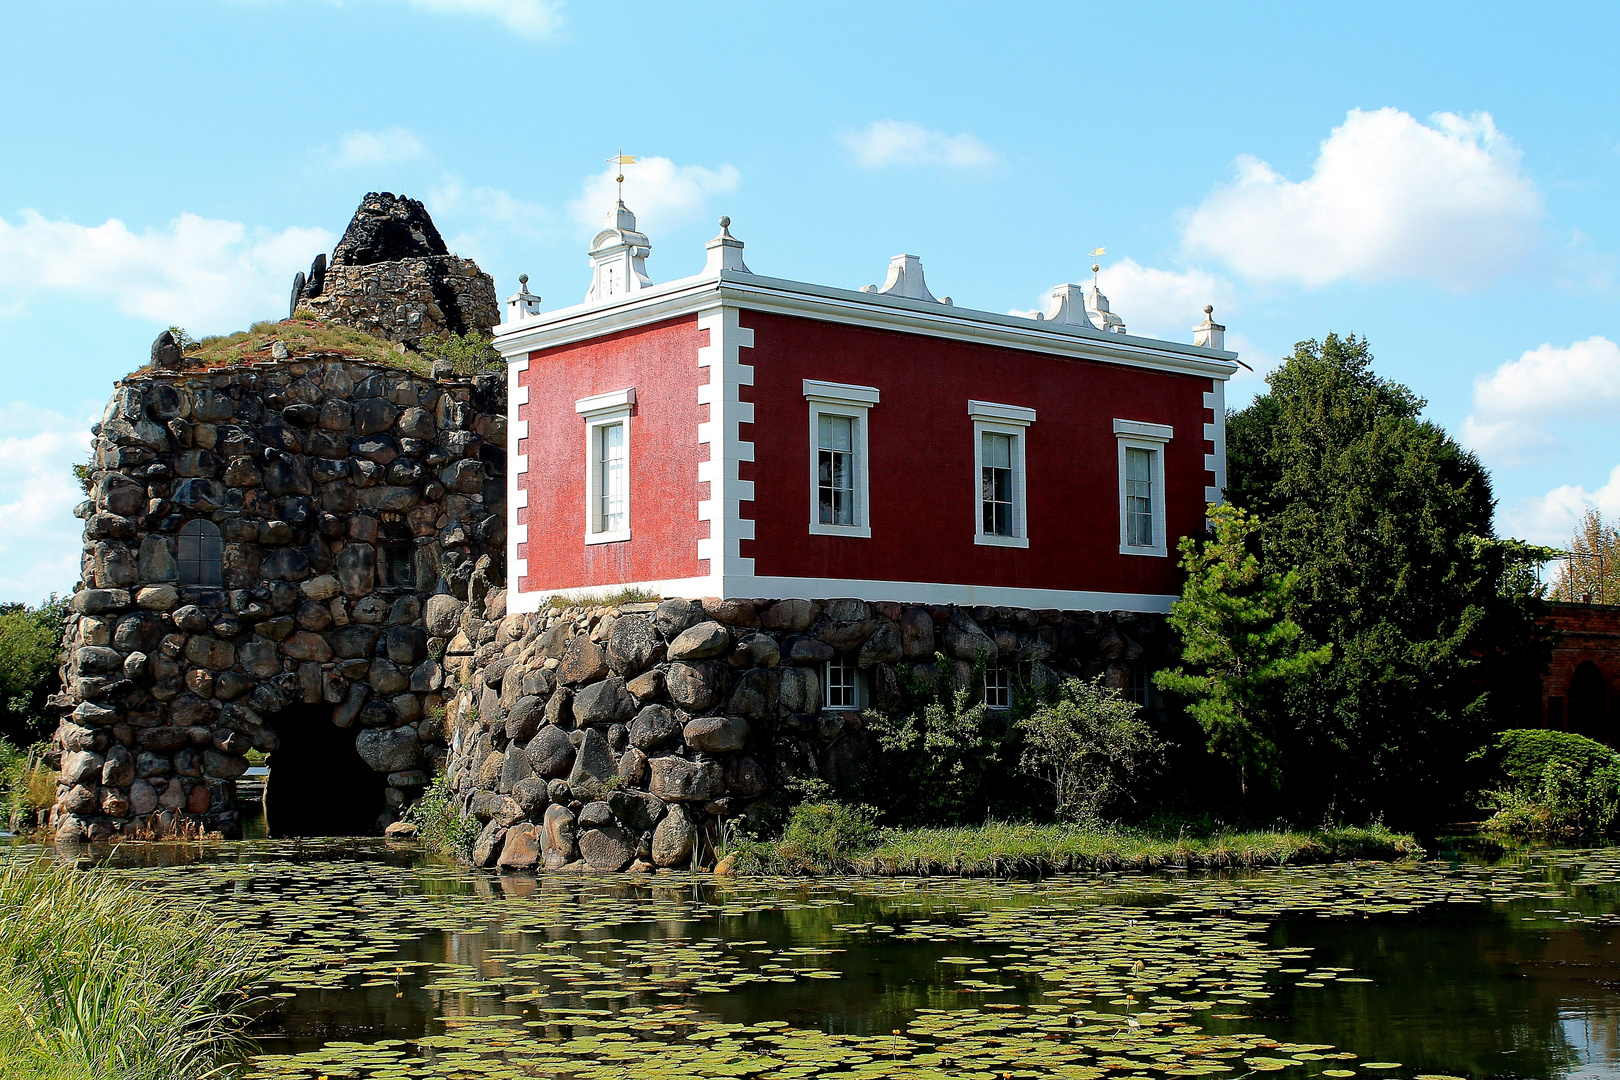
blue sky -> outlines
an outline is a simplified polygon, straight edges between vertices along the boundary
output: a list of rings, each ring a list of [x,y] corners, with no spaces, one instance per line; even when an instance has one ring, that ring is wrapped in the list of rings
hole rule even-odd
[[[155,333],[175,321],[201,337],[283,314],[291,275],[332,244],[368,189],[422,197],[452,248],[479,261],[506,296],[524,271],[548,309],[579,302],[588,282],[584,247],[610,197],[605,158],[620,148],[649,160],[630,170],[624,196],[651,237],[654,281],[695,273],[723,212],[757,272],[850,287],[881,281],[890,254],[920,254],[933,292],[988,311],[1034,310],[1054,284],[1085,279],[1090,248],[1106,245],[1102,286],[1132,331],[1188,340],[1205,302],[1262,373],[1299,340],[1335,331],[1368,334],[1380,369],[1428,399],[1428,415],[1478,451],[1494,472],[1501,532],[1558,543],[1588,503],[1620,515],[1620,276],[1620,90],[1610,55],[1620,27],[1615,5],[1353,4],[552,3],[547,0],[290,0],[35,4],[0,1],[0,508],[0,600],[36,600],[74,585],[79,542],[69,464],[84,457],[89,427],[117,378],[143,362]],[[1230,390],[1239,404],[1261,384],[1246,374]]]

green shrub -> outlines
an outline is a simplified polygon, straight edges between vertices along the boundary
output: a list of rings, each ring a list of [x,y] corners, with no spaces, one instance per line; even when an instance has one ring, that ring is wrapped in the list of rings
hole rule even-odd
[[[985,659],[981,656],[968,685],[959,689],[952,686],[953,662],[937,653],[935,674],[931,681],[915,680],[901,668],[902,686],[910,708],[899,717],[871,711],[863,714],[863,722],[873,741],[863,769],[861,795],[880,808],[886,821],[902,826],[936,826],[971,823],[984,820],[998,792],[1009,789],[1010,769],[1006,714],[990,712],[981,695]]]
[[[440,853],[457,857],[468,856],[481,828],[476,818],[464,812],[446,774],[440,774],[424,791],[419,800],[406,811],[403,819],[417,826],[418,836],[425,846]]]
[[[1548,764],[1556,762],[1566,765],[1581,773],[1589,773],[1602,767],[1620,762],[1620,756],[1604,745],[1584,736],[1560,731],[1536,729],[1513,729],[1500,734],[1494,748],[1500,768],[1510,782],[1516,785],[1540,783]]]
[[[10,1080],[196,1080],[223,1076],[253,1048],[244,1034],[250,1003],[243,989],[254,980],[257,953],[235,931],[216,922],[199,908],[164,899],[102,871],[83,871],[44,859],[18,859],[0,867],[0,1074]]]
[[[448,360],[457,375],[471,375],[494,371],[504,370],[504,362],[488,336],[473,332],[461,335],[445,332],[423,337],[416,346],[423,356],[430,360]]]
[[[1493,749],[1504,784],[1484,792],[1481,801],[1495,812],[1485,826],[1491,831],[1519,835],[1585,835],[1613,832],[1620,823],[1620,754],[1593,740],[1571,733],[1533,729],[1517,729],[1502,733]]]
[[[1123,697],[1118,690],[1105,687],[1100,676],[1088,683],[1075,679],[1065,680],[1059,689],[1057,700],[1040,706],[1014,722],[1024,741],[1022,765],[1025,772],[1046,784],[1052,792],[1055,813],[1061,819],[1078,822],[1095,818],[1101,811],[1130,798],[1129,785],[1138,772],[1153,762],[1161,749],[1135,703]]]
[[[735,840],[735,849],[742,869],[755,872],[766,871],[781,873],[822,873],[847,869],[855,856],[874,847],[883,833],[876,825],[878,811],[872,807],[830,801],[800,802],[790,810],[781,838],[777,842]]]

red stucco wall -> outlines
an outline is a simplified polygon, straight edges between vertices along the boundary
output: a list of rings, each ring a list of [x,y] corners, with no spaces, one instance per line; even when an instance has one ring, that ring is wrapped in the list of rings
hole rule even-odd
[[[755,463],[743,463],[741,476],[755,482],[755,501],[742,507],[756,519],[756,540],[741,543],[758,575],[883,580],[1156,594],[1178,593],[1174,539],[1203,529],[1205,489],[1214,479],[1204,468],[1204,424],[1214,419],[1202,400],[1212,380],[744,310],[740,322],[754,330],[754,347],[742,351],[742,362],[754,366],[754,385],[742,387],[742,400],[755,402],[755,423],[742,425],[741,437],[755,443]],[[809,535],[808,408],[801,386],[804,378],[878,387],[882,401],[869,412],[871,539]],[[978,510],[969,398],[1035,408],[1038,417],[1027,433],[1029,548],[1013,549],[974,545],[974,516]],[[1167,559],[1119,554],[1118,448],[1111,422],[1118,418],[1173,425],[1165,459],[1166,521],[1171,542]]]
[[[708,536],[708,524],[697,519],[698,502],[707,496],[707,484],[698,484],[698,464],[708,457],[708,447],[698,444],[698,425],[708,419],[708,406],[698,403],[698,387],[708,383],[708,371],[697,366],[697,353],[707,337],[694,315],[530,354],[529,367],[520,377],[530,396],[518,412],[529,427],[516,452],[528,455],[528,472],[520,479],[529,503],[518,512],[518,523],[528,525],[528,540],[517,549],[529,568],[519,587],[526,592],[695,577],[708,573],[708,562],[696,558],[697,540]],[[630,541],[585,545],[585,423],[575,410],[576,400],[633,386],[637,392],[630,423]]]

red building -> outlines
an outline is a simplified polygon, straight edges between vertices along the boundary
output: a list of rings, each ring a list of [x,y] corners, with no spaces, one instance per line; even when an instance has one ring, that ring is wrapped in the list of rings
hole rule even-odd
[[[930,294],[916,256],[895,256],[884,285],[851,290],[764,277],[748,270],[724,218],[702,274],[656,286],[645,273],[650,244],[621,202],[591,247],[592,282],[584,304],[546,313],[526,288],[511,299],[494,341],[510,365],[509,611],[533,610],[552,594],[589,595],[632,585],[666,596],[858,598],[901,602],[1163,612],[1177,594],[1176,541],[1201,530],[1207,507],[1225,485],[1224,386],[1237,367],[1208,311],[1192,345],[1131,336],[1095,287],[1058,286],[1046,312],[1030,317],[971,310]]]
[[[1555,602],[1551,604],[1546,622],[1561,633],[1542,683],[1542,714],[1544,727],[1578,733],[1613,746],[1620,730],[1616,730],[1611,698],[1620,681],[1620,606]]]

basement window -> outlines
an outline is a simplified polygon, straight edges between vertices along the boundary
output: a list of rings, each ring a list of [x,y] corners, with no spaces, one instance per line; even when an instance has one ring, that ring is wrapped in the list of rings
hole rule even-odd
[[[848,654],[839,654],[824,664],[824,700],[826,709],[842,711],[860,709],[862,705],[860,674],[854,657]]]
[[[1012,704],[1012,684],[1011,673],[1004,667],[988,667],[984,674],[984,703],[990,710],[1007,710]]]
[[[378,539],[378,570],[381,588],[415,589],[415,544],[408,527],[403,519],[387,515],[379,522]]]

